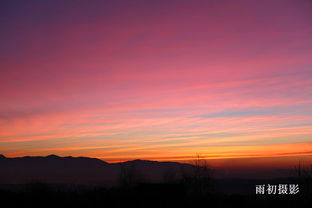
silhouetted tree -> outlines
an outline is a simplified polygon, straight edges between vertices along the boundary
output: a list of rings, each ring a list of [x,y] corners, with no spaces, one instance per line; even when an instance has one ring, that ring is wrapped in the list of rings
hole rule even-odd
[[[309,196],[311,196],[312,194],[312,165],[310,164],[304,164],[304,162],[300,161],[299,160],[297,167],[296,165],[294,169],[295,171],[295,176],[299,181],[300,182],[302,191],[301,189],[302,194]]]
[[[198,153],[196,156],[196,158],[190,163],[194,166],[191,170],[183,172],[183,181],[187,186],[190,193],[191,194],[193,194],[197,196],[202,196],[206,195],[210,193],[212,189],[212,170],[208,165],[207,160],[203,159]]]
[[[140,173],[139,170],[134,166],[136,165],[130,164],[129,165],[127,164],[121,163],[120,166],[120,177],[119,182],[120,180],[120,185],[126,187],[130,187],[138,184],[143,182],[143,177]]]

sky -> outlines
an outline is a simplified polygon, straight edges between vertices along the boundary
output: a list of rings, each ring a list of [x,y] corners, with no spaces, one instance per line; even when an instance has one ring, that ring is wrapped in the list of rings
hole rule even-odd
[[[81,1],[46,0],[42,1],[7,1],[0,2],[0,153],[10,157],[55,154],[62,156],[81,156],[96,157],[110,162],[135,159],[166,160],[188,160],[198,154],[208,159],[272,157],[285,158],[294,157],[311,158],[312,150],[312,2],[307,0],[221,1],[214,0],[202,1],[136,1]]]

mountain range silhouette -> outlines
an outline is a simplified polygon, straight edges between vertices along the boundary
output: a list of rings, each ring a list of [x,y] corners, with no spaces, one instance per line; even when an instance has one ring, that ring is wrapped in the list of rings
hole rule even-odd
[[[138,160],[116,163],[108,163],[99,159],[84,157],[71,157],[73,156],[61,157],[56,155],[42,156],[29,156],[12,158],[8,158],[3,155],[0,155],[0,184],[15,184],[28,183],[34,181],[40,181],[48,183],[88,184],[99,184],[111,186],[119,183],[121,175],[126,172],[127,175],[135,176],[141,180],[147,180],[151,182],[161,182],[165,180],[169,177],[181,177],[176,173],[180,174],[184,171],[190,171],[193,166],[189,164],[185,164],[174,162],[161,162],[136,159]]]
[[[73,156],[61,157],[53,154],[46,156],[29,156],[10,158],[0,155],[0,184],[22,184],[34,182],[39,182],[61,184],[89,184],[108,186],[114,186],[119,184],[123,181],[130,182],[128,181],[159,183],[180,179],[191,173],[197,168],[193,164],[174,162],[162,162],[138,159],[130,161],[114,163],[108,163],[97,158],[81,157],[71,157]],[[211,170],[215,179],[220,178],[237,178],[244,179],[248,178],[253,179],[274,178],[289,177],[291,172],[289,169],[279,169],[263,170],[260,168],[254,167],[246,169],[227,169],[225,167]]]

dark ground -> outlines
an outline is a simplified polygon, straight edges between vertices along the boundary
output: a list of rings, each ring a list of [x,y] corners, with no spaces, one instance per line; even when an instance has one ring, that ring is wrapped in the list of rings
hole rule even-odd
[[[36,182],[30,184],[18,185],[2,185],[0,189],[0,198],[1,204],[6,204],[6,207],[107,207],[259,207],[263,208],[270,207],[285,207],[287,208],[312,207],[312,197],[305,192],[303,184],[300,184],[301,192],[296,195],[256,195],[254,184],[260,182],[256,180],[239,180],[230,179],[215,182],[208,185],[203,186],[199,184],[194,184],[186,182],[180,183],[150,184],[137,184],[129,186],[121,186],[113,188],[107,188],[91,186],[65,185],[52,185]],[[273,182],[277,183],[279,181],[265,181],[265,183],[269,182]]]

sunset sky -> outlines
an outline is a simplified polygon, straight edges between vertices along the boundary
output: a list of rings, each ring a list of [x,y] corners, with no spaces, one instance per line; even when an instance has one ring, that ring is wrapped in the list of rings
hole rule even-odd
[[[312,152],[312,2],[307,0],[228,1],[224,0],[190,1],[159,0],[155,1],[96,1],[64,1],[60,0],[16,1],[7,0],[0,2],[0,153],[10,157],[33,155],[87,156],[100,158],[106,161],[115,161],[136,159],[167,160],[187,160],[198,154],[209,159],[259,157],[302,157],[311,158]]]

